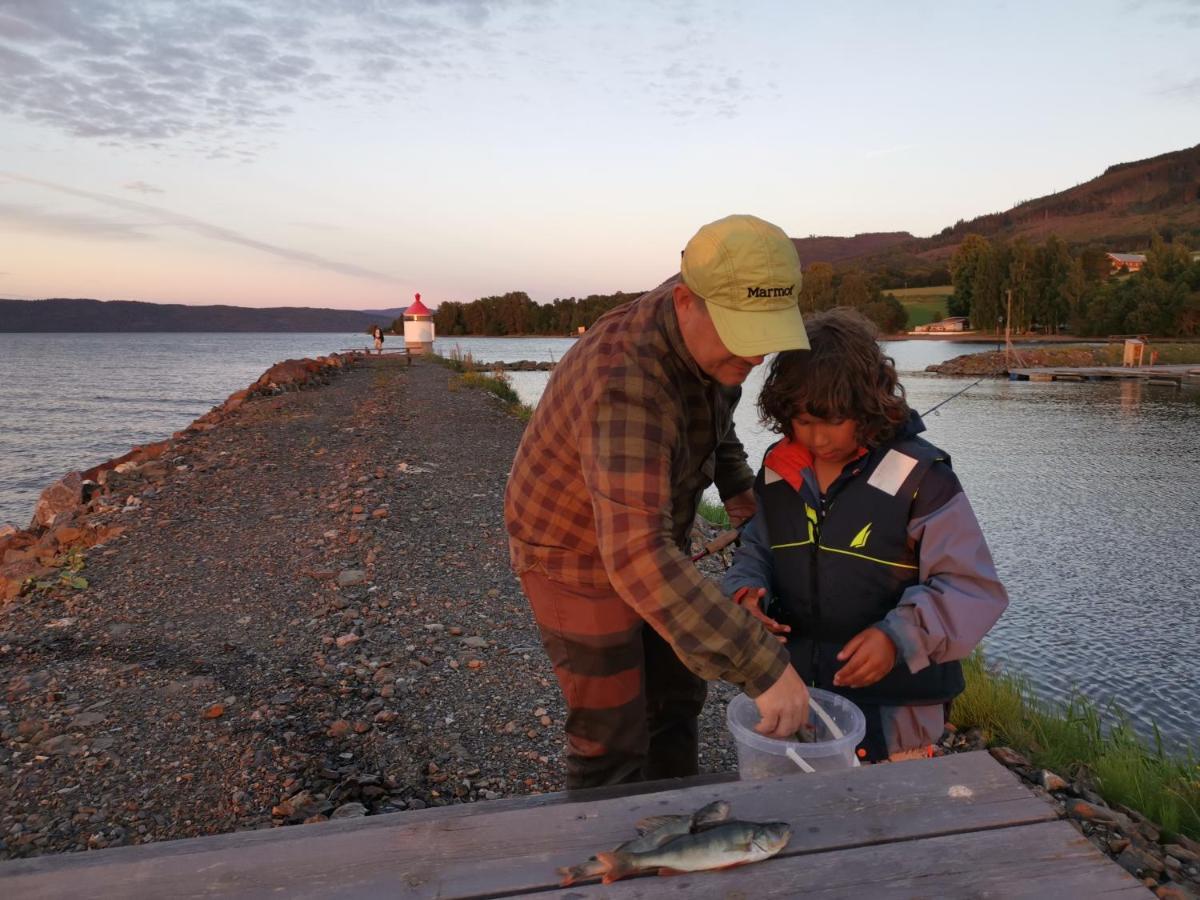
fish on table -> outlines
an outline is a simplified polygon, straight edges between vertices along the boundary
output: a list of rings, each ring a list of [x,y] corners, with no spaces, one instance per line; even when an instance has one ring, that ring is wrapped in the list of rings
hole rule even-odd
[[[597,861],[603,866],[602,881],[606,884],[629,876],[651,872],[666,875],[730,868],[764,860],[780,852],[791,839],[791,826],[783,822],[760,823],[736,821],[726,821],[703,830],[679,836],[647,851],[633,852],[621,848],[597,854]]]
[[[724,801],[718,800],[706,805],[690,815],[665,815],[643,818],[636,823],[637,837],[618,846],[615,852],[639,853],[651,850],[675,838],[711,827],[727,820],[730,814],[730,805]],[[579,865],[559,868],[558,872],[562,878],[560,885],[565,887],[586,880],[599,878],[605,873],[605,866],[599,862],[598,856],[594,856]]]

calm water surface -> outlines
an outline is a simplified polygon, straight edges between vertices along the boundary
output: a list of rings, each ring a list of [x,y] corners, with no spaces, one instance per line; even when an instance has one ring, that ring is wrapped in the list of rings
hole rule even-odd
[[[987,536],[1013,604],[986,642],[990,656],[1029,676],[1045,697],[1064,698],[1075,688],[1100,701],[1117,700],[1144,727],[1154,720],[1172,742],[1194,741],[1200,733],[1200,692],[1196,668],[1200,639],[1200,595],[1195,572],[1200,540],[1200,392],[1130,383],[1072,384],[985,381],[928,418],[929,438],[949,451]],[[123,335],[0,335],[0,520],[26,524],[39,491],[52,479],[123,453],[135,444],[164,438],[248,383],[275,361],[363,345],[362,335]],[[926,365],[980,348],[976,345],[916,341],[890,344],[914,407],[922,412],[970,382],[920,374]],[[438,353],[469,352],[478,360],[557,360],[575,344],[572,339],[454,338],[437,342]],[[736,423],[755,466],[774,436],[758,427],[753,405],[764,370],[753,372]],[[548,373],[512,373],[513,385],[527,402],[537,403]]]

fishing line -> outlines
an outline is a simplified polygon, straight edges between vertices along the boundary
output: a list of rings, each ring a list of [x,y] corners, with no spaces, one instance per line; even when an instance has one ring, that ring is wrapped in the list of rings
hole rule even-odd
[[[947,403],[966,392],[966,391],[982,382],[982,377],[976,381],[960,390],[954,394],[946,398],[925,412],[921,414],[923,419]]]

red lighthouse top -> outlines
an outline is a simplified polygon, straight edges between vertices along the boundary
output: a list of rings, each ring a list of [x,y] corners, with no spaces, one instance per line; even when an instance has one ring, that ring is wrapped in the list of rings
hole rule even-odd
[[[413,303],[406,308],[404,316],[431,316],[430,310],[422,303],[419,292],[417,293]]]

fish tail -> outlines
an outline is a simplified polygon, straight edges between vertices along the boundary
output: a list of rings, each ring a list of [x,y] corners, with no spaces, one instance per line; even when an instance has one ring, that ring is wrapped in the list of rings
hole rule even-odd
[[[560,886],[567,887],[581,881],[592,879],[601,876],[606,868],[594,857],[576,866],[558,868],[558,873],[562,878]]]
[[[597,853],[597,861],[604,867],[602,881],[605,885],[632,874],[635,870],[629,863],[628,855],[614,851]]]

